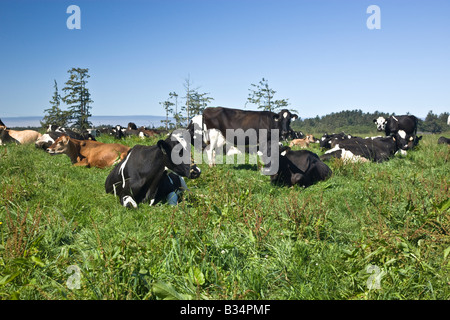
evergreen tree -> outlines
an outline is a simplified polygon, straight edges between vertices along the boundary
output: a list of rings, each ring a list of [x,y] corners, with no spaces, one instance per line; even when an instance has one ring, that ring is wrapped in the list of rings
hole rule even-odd
[[[175,111],[172,110],[173,117],[175,120],[175,128],[178,128],[180,125],[180,121],[181,123],[182,116],[181,112],[178,111],[178,94],[175,92],[170,92],[169,95],[169,99],[175,107]],[[175,102],[172,101],[175,100]]]
[[[59,94],[56,80],[54,80],[54,85],[55,91],[50,102],[51,108],[43,110],[46,114],[40,122],[43,128],[49,125],[55,125],[63,127],[67,126],[69,122],[71,116],[69,111],[65,111],[61,110],[60,106],[61,102],[61,98]]]
[[[175,104],[168,100],[165,101],[159,103],[164,107],[166,114],[166,118],[165,120],[161,120],[161,122],[165,124],[165,129],[168,130],[170,125],[171,124],[172,124],[171,120],[169,120],[169,114],[173,112],[173,110],[171,107]]]
[[[249,89],[250,92],[246,103],[256,104],[258,108],[264,111],[271,111],[273,112],[278,109],[286,108],[289,104],[287,99],[275,100],[274,97],[276,91],[270,88],[267,79],[263,78],[258,84],[251,84],[252,88]]]
[[[78,68],[73,68],[67,71],[70,75],[69,80],[65,84],[67,85],[62,90],[67,94],[61,99],[69,106],[69,110],[71,113],[71,118],[73,122],[72,126],[80,130],[84,130],[92,126],[88,119],[91,115],[90,110],[92,108],[90,105],[93,101],[91,100],[89,91],[86,85],[88,81],[86,80],[89,78],[88,69]]]
[[[199,93],[198,90],[200,88],[192,88],[192,83],[189,77],[185,81],[184,85],[186,92],[186,97],[185,95],[186,102],[182,109],[185,113],[187,117],[183,117],[183,120],[186,120],[186,124],[188,124],[193,116],[197,115],[202,113],[202,112],[214,98],[206,96],[210,93]]]

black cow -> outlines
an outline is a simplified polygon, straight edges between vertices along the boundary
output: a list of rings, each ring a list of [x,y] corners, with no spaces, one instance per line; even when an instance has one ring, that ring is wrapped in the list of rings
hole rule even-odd
[[[407,135],[401,130],[397,134],[386,137],[365,138],[365,139],[358,137],[332,142],[332,148],[319,158],[324,161],[334,158],[340,158],[346,161],[357,162],[357,161],[364,162],[370,161],[377,162],[382,162],[391,158],[395,153],[399,151],[403,153],[407,150],[412,148],[414,144],[414,137]]]
[[[450,139],[443,136],[441,136],[438,140],[438,144],[450,144]]]
[[[332,171],[325,163],[321,161],[318,155],[308,150],[301,150],[293,151],[288,147],[283,147],[280,149],[279,168],[277,173],[271,176],[271,182],[274,184],[290,186],[297,184],[304,187],[308,187],[319,181],[327,180],[332,175]]]
[[[404,115],[400,116],[391,116],[386,120],[383,116],[373,120],[377,127],[377,131],[384,131],[386,136],[394,135],[402,129],[406,134],[414,136],[417,134],[417,128],[418,120],[415,116],[411,115]]]
[[[264,143],[270,144],[272,134],[271,131],[275,129],[279,130],[277,138],[285,140],[288,134],[292,132],[290,125],[290,121],[298,118],[297,114],[292,114],[289,110],[284,109],[277,113],[266,111],[251,111],[219,107],[214,108],[206,108],[202,114],[193,118],[188,128],[192,140],[192,144],[196,146],[195,139],[201,140],[202,148],[206,148],[210,166],[215,165],[215,150],[222,148],[225,143],[236,145],[254,145]],[[227,133],[227,129],[236,130],[241,129],[244,134],[252,129],[256,136],[239,136],[238,132],[230,138]],[[260,141],[260,134],[264,134],[261,130],[265,130],[267,141]]]
[[[2,121],[0,118],[0,126],[2,126],[6,127],[6,126]]]
[[[105,191],[118,196],[121,204],[125,207],[137,207],[139,203],[148,202],[152,205],[155,204],[162,199],[164,195],[158,194],[159,186],[164,183],[166,169],[170,169],[177,174],[183,177],[188,177],[194,179],[200,176],[200,170],[194,165],[192,166],[188,163],[175,164],[178,160],[172,160],[173,156],[172,151],[174,151],[174,156],[178,150],[179,154],[185,152],[190,152],[179,141],[173,141],[170,136],[167,140],[159,140],[155,146],[149,146],[137,145],[132,148],[124,159],[114,167],[108,176],[105,182]]]

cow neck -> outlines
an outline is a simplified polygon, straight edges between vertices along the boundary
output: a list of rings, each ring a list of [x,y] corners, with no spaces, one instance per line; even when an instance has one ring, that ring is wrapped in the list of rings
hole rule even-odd
[[[78,162],[85,158],[81,153],[81,147],[79,143],[75,143],[72,139],[69,139],[68,146],[68,153],[67,153],[71,160],[71,161],[73,164]]]

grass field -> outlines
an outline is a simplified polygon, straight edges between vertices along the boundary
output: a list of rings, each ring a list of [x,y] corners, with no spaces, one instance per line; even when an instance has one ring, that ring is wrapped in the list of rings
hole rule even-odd
[[[272,186],[269,177],[260,174],[256,165],[219,165],[212,169],[201,163],[202,174],[199,179],[186,181],[191,190],[177,207],[159,204],[153,208],[143,204],[137,209],[121,208],[118,198],[104,192],[104,183],[110,169],[72,167],[66,155],[51,156],[31,145],[11,145],[0,147],[0,299],[437,299],[450,299],[450,224],[449,217],[450,147],[436,144],[439,136],[425,134],[416,150],[381,164],[369,163],[344,164],[340,159],[327,163],[334,172],[331,178],[305,189],[297,186],[292,188]],[[137,144],[155,144],[157,140],[127,139],[122,142],[131,146]],[[310,149],[320,155],[324,152],[315,144]],[[100,142],[114,142],[110,137],[99,137]]]

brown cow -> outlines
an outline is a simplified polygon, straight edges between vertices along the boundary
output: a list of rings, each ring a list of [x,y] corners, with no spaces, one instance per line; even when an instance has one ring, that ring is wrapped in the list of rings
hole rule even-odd
[[[80,166],[104,168],[109,167],[119,162],[126,157],[126,156],[131,147],[116,143],[102,143],[97,141],[72,139],[66,135],[63,135],[56,140],[47,150],[48,153],[53,154],[64,154],[68,155],[71,161],[74,166]]]
[[[298,146],[302,147],[301,148],[308,148],[310,143],[314,143],[315,139],[314,139],[313,135],[307,135],[306,138],[302,139],[295,139],[290,142],[289,147]]]
[[[42,134],[36,131],[32,130],[20,130],[22,131],[8,129],[6,126],[0,126],[0,145],[2,145],[9,142],[14,142],[18,144],[26,144],[33,143],[39,138],[43,135]]]

